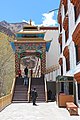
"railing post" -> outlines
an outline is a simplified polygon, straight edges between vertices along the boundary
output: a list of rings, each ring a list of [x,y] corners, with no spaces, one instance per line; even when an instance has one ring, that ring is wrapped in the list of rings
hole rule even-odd
[[[47,82],[45,77],[44,81],[45,79],[44,83],[45,81],[45,93],[46,103],[48,101],[47,92]]]
[[[29,81],[28,92],[28,102],[30,102],[30,97],[31,85],[31,70],[29,76]]]
[[[29,80],[28,91],[28,102],[30,102],[30,94],[31,88],[31,84],[32,74],[30,69],[29,73],[28,78],[29,76]]]

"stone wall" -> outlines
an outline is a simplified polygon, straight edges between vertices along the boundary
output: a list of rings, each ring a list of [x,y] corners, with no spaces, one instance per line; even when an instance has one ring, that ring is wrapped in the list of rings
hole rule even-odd
[[[5,95],[9,93],[11,89],[13,80],[15,77],[15,58],[14,53],[9,41],[13,40],[12,39],[6,35],[2,33],[0,33],[0,96],[1,96]]]

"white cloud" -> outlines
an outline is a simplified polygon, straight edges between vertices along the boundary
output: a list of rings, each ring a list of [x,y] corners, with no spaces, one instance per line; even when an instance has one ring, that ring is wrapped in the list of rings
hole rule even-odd
[[[24,22],[28,23],[28,21],[24,20],[21,21]]]
[[[54,11],[50,13],[45,13],[41,15],[43,16],[42,18],[43,22],[42,20],[42,25],[45,26],[55,26],[57,24],[56,20],[53,19],[54,13]]]
[[[33,21],[32,20],[32,25],[37,26],[55,26],[57,23],[57,21],[53,19],[54,15],[54,11],[50,13],[43,13],[42,16],[42,24],[38,24],[38,25]],[[30,24],[30,21],[23,20],[23,22],[26,22]]]

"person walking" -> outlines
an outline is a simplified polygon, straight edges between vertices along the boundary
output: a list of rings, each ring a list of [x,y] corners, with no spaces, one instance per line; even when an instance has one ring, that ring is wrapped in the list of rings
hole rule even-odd
[[[24,68],[24,72],[26,76],[27,78],[28,76],[28,70],[27,65],[25,69]]]
[[[34,105],[36,105],[36,100],[38,96],[36,89],[35,87],[31,92],[31,96],[33,104]]]
[[[24,79],[24,86],[25,84],[28,88],[28,79],[25,74]]]
[[[18,71],[18,76],[21,77],[22,77],[20,68]]]

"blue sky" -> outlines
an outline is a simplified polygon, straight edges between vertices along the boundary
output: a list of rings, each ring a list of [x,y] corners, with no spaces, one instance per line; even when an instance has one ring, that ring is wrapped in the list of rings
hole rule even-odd
[[[28,20],[32,19],[33,23],[39,25],[39,24],[46,25],[47,25],[47,26],[51,24],[54,25],[56,24],[56,21],[57,11],[49,13],[47,12],[49,11],[56,8],[60,8],[59,7],[60,0],[0,0],[0,21],[5,20],[8,22],[12,23],[26,21],[30,21]]]

